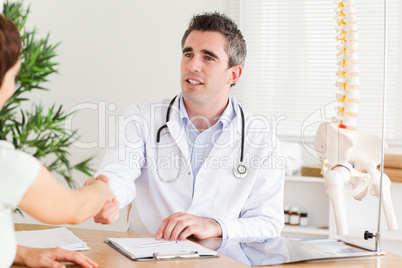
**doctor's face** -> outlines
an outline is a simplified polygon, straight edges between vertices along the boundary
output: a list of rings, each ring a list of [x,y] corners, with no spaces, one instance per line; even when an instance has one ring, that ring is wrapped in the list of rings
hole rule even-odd
[[[239,66],[228,68],[229,57],[225,50],[225,38],[221,33],[215,32],[195,30],[190,33],[187,38],[183,47],[183,51],[181,63],[181,82],[182,92],[185,100],[197,105],[207,104],[211,105],[220,103],[227,102],[228,96],[230,89],[230,85],[237,80],[236,76],[233,72],[235,68],[240,68]]]

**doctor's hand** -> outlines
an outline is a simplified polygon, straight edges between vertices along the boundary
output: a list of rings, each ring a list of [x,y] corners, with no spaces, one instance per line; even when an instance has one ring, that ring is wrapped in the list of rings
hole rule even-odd
[[[176,240],[181,240],[185,239],[193,234],[197,239],[203,239],[211,237],[222,237],[222,231],[219,223],[213,219],[200,217],[191,214],[180,212],[178,212],[164,219],[156,234],[155,239]]]
[[[116,198],[114,194],[109,190],[109,201],[106,202],[101,210],[98,214],[94,216],[94,222],[96,223],[107,224],[111,224],[116,221],[119,217],[119,203]],[[92,178],[90,178],[85,182],[85,186],[93,182],[93,180],[98,180],[102,181],[107,184],[108,184],[108,179],[107,177],[103,175],[99,175],[96,179]]]
[[[74,262],[79,265],[86,268],[91,268],[98,267],[98,264],[83,254],[78,252],[71,251],[60,248],[46,248],[42,249],[38,248],[33,248],[22,246],[18,246],[17,250],[17,254],[15,258],[14,263],[22,263],[29,267],[39,267],[66,268],[66,265],[61,262]]]
[[[104,206],[100,212],[96,215],[95,214],[94,221],[96,223],[107,224],[111,224],[115,222],[119,217],[119,203],[116,198],[115,200],[114,200],[110,202],[106,202]]]

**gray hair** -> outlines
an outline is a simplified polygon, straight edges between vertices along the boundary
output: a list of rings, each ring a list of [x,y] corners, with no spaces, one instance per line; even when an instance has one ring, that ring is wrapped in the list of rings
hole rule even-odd
[[[239,65],[243,68],[247,51],[246,47],[246,43],[243,36],[241,32],[234,21],[223,13],[215,12],[206,12],[199,14],[195,15],[191,20],[188,28],[183,35],[181,44],[183,49],[187,37],[193,30],[218,32],[224,35],[226,40],[225,46],[225,50],[229,57],[229,68],[234,66]]]

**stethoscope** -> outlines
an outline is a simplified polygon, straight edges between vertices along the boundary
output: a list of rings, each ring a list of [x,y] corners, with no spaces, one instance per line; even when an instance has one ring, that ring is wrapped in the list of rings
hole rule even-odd
[[[243,164],[244,150],[245,123],[243,110],[242,109],[240,105],[239,106],[240,112],[242,120],[241,146],[240,162],[234,166],[233,171],[234,176],[239,179],[242,179],[246,177],[248,171],[247,167]],[[159,128],[157,132],[156,141],[157,158],[158,158],[159,142],[160,142],[161,132],[163,129],[167,128],[167,124],[170,118],[170,112],[173,105],[177,97],[177,94],[170,102],[167,110],[166,117],[166,123]],[[160,175],[159,169],[159,165],[157,163],[157,173],[160,180],[166,182],[170,182],[174,181],[179,177],[180,173],[180,168],[176,175],[173,179],[169,179]]]

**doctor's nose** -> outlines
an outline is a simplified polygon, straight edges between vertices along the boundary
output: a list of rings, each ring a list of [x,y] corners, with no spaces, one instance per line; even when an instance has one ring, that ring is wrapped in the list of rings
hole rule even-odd
[[[202,68],[201,67],[201,60],[197,57],[193,57],[188,63],[188,67],[187,65],[188,71],[193,72],[200,72]]]

